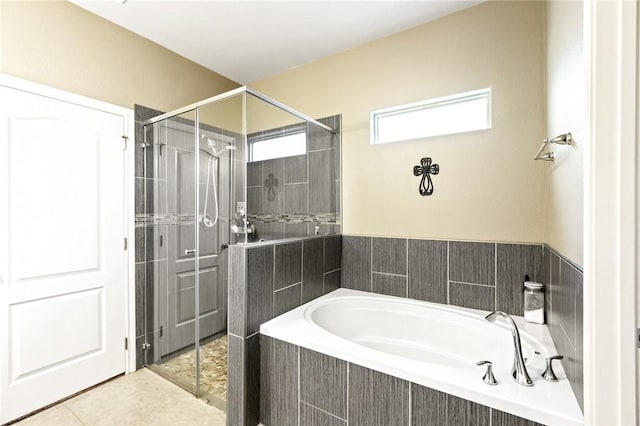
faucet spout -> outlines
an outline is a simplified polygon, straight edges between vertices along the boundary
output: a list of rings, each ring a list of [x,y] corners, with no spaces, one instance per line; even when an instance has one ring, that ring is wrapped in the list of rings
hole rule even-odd
[[[514,346],[514,360],[512,370],[512,376],[516,382],[524,386],[534,386],[526,368],[522,352],[521,341],[518,328],[512,317],[504,312],[500,311],[494,311],[486,316],[485,319],[490,322],[495,322],[500,317],[501,317],[507,320],[511,327]]]

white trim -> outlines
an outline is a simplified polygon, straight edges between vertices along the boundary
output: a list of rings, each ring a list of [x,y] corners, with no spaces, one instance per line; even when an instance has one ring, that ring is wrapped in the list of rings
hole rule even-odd
[[[623,0],[587,1],[584,8],[585,57],[587,89],[587,140],[584,175],[585,188],[584,257],[584,389],[585,424],[636,424],[635,299],[634,273],[635,269],[635,178],[636,82],[637,3]]]
[[[125,253],[125,287],[127,305],[125,309],[127,315],[125,335],[128,340],[128,349],[125,353],[125,373],[135,372],[136,363],[135,356],[135,241],[134,217],[135,209],[134,178],[135,174],[134,123],[134,114],[133,110],[47,86],[0,73],[0,86],[6,87],[49,98],[78,105],[122,117],[124,122],[123,135],[129,138],[127,150],[123,152],[123,156],[125,175],[124,180],[125,212],[123,212],[125,220],[125,229],[123,229],[123,238],[128,238],[128,249]]]

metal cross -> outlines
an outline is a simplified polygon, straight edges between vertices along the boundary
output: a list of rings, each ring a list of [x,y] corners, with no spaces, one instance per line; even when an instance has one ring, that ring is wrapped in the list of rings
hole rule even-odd
[[[268,189],[268,201],[275,201],[276,195],[276,191],[275,189],[278,185],[278,179],[274,177],[274,173],[270,173],[267,180],[265,180],[265,185]]]
[[[419,185],[419,191],[420,195],[425,196],[431,195],[434,189],[432,180],[430,175],[437,175],[439,172],[439,164],[432,164],[432,159],[429,157],[425,157],[420,160],[420,166],[414,166],[413,171],[413,175],[418,176],[422,175],[421,181]],[[425,180],[427,183],[425,186]]]

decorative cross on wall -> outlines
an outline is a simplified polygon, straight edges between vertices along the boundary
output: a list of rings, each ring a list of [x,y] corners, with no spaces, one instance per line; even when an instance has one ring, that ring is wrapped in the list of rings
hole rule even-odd
[[[268,189],[268,198],[267,196],[269,202],[275,201],[276,195],[276,188],[278,185],[278,179],[274,177],[274,173],[270,173],[265,181],[265,185]]]
[[[413,175],[418,176],[422,175],[421,181],[419,185],[419,193],[423,196],[427,196],[432,195],[434,189],[432,180],[430,175],[437,175],[439,172],[439,164],[432,164],[432,159],[429,157],[425,157],[420,160],[420,166],[414,166],[413,171]],[[425,186],[425,180],[427,183]]]

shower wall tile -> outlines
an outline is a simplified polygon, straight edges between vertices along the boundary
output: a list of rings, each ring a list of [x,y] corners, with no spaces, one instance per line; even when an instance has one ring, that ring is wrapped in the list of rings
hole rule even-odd
[[[495,285],[495,243],[463,242],[451,241],[449,244],[449,280],[453,281],[478,284],[491,285]]]
[[[284,170],[284,159],[274,159],[274,160],[263,161],[263,177],[262,181],[263,187],[263,209],[264,213],[285,213],[284,206],[285,197],[284,193],[285,189]]]
[[[274,311],[273,315],[274,317],[293,309],[301,305],[301,290],[302,284],[301,283],[279,290],[274,293]]]
[[[136,337],[140,337],[145,335],[145,305],[146,275],[146,263],[137,263],[135,266],[135,298],[136,296],[135,305]]]
[[[300,400],[342,419],[346,419],[347,415],[347,362],[336,358],[300,347]]]
[[[336,270],[325,274],[324,275],[323,293],[326,294],[341,287],[341,275],[340,270]]]
[[[491,286],[475,285],[449,281],[449,304],[470,308],[493,311],[495,308],[495,288]]]
[[[391,296],[403,297],[407,297],[407,276],[383,274],[376,272],[372,272],[372,292],[383,294]]]
[[[260,413],[260,418],[262,423],[268,426],[298,426],[298,347],[266,336],[261,336],[261,346]]]
[[[329,272],[341,268],[342,237],[338,235],[338,236],[334,236],[328,237],[324,239],[324,272]]]
[[[232,335],[228,335],[228,351],[227,355],[228,363],[227,386],[227,408],[226,412],[228,425],[245,425],[247,409],[246,402],[247,389],[245,380],[246,378],[247,358],[245,352],[245,339]]]
[[[483,426],[491,424],[491,409],[488,407],[450,395],[447,395],[447,425],[454,425]]]
[[[301,273],[302,269],[302,242],[275,245],[275,274],[274,291],[302,281],[302,277]]]
[[[304,183],[300,184],[285,184],[285,211],[290,214],[303,214],[309,212],[308,203],[308,184]]]
[[[333,182],[331,170],[334,166],[332,165],[333,159],[332,151],[327,150],[323,151],[313,151],[308,153],[309,159],[309,211],[319,213],[336,212],[335,199],[335,186]]]
[[[426,387],[411,383],[411,426],[448,426],[447,419],[447,394]]]
[[[542,246],[519,244],[497,244],[496,259],[497,276],[496,281],[496,293],[497,291],[496,309],[515,315],[524,315],[524,311],[523,284],[527,275],[531,281],[542,281]]]
[[[301,401],[299,404],[300,418],[300,425],[311,426],[348,426],[346,421],[311,406]]]
[[[141,262],[145,262],[146,258],[146,227],[142,226],[135,226],[135,262],[137,263]]]
[[[325,239],[334,237],[305,237],[296,242],[266,242],[256,246],[232,245],[229,249],[230,262],[229,279],[229,335],[239,338],[244,344],[244,357],[240,360],[241,366],[234,369],[229,366],[228,377],[229,382],[244,384],[245,400],[228,407],[227,411],[242,409],[243,413],[232,413],[228,418],[246,422],[238,424],[256,424],[258,417],[257,399],[262,393],[255,378],[262,370],[257,360],[261,352],[268,355],[269,343],[264,341],[265,337],[261,335],[262,342],[259,346],[255,340],[260,336],[257,332],[261,323],[301,305],[304,296],[304,302],[323,295],[323,287],[329,286],[337,288],[340,282],[340,263],[333,265],[338,267],[330,273],[323,274]],[[291,403],[295,410],[287,406],[297,422],[297,412],[298,402],[297,398]],[[287,424],[288,420],[278,417],[275,424]],[[297,378],[297,367],[295,373]]]
[[[440,303],[447,303],[447,241],[416,240],[410,239],[408,242],[408,298]]]
[[[144,184],[145,186],[145,179],[136,177],[135,180],[135,215],[141,215],[145,213],[145,189]]]
[[[357,425],[405,425],[409,423],[410,415],[409,401],[410,383],[401,379],[350,363],[348,383],[349,388],[348,399],[348,422]]]
[[[260,383],[261,341],[262,337],[258,334],[250,337],[245,340],[246,356],[246,386],[245,390],[246,406],[246,425],[258,425],[260,418]]]
[[[491,425],[494,426],[543,426],[542,424],[507,413],[495,409],[491,409]]]
[[[141,122],[136,121],[134,127],[134,132],[135,130],[133,145],[135,161],[134,176],[137,177],[144,177],[144,160],[145,160],[143,148],[140,142],[144,140],[144,128]]]
[[[302,303],[305,303],[323,294],[323,249],[327,239],[323,240],[317,239],[308,240],[303,243],[303,271],[302,294]]]
[[[308,150],[311,151],[326,150],[335,148],[336,143],[336,139],[332,133],[316,125],[309,123],[307,127],[307,136]],[[326,121],[333,121],[333,117],[317,120],[331,127],[333,126]]]
[[[371,238],[367,237],[343,236],[342,243],[342,274],[341,279],[343,287],[356,290],[367,291],[371,291]]]
[[[248,336],[258,331],[260,325],[273,317],[273,284],[274,246],[266,246],[248,249],[246,256],[247,283],[246,287],[247,295],[246,316],[247,327],[246,334],[240,335],[243,337]]]
[[[307,167],[307,163],[308,159],[306,154],[302,155],[288,157],[285,157],[285,183],[306,183],[308,180]]]
[[[309,235],[308,227],[308,223],[284,223],[284,232],[287,237],[305,237]]]
[[[167,244],[167,226],[158,225],[160,226],[146,226],[146,241],[143,247],[146,246],[146,261],[148,262],[158,260],[166,260],[168,255],[167,250],[168,245]]]
[[[487,425],[508,426],[540,426],[536,422],[494,409],[456,396],[432,389],[324,354],[261,335],[261,423],[266,426],[283,425],[323,426],[368,425],[425,426],[483,426]]]
[[[372,261],[371,265],[372,271],[402,275],[407,275],[407,240],[394,238],[372,238]]]
[[[135,104],[134,107],[134,120],[137,121],[142,122],[162,114],[164,112],[143,106]]]
[[[247,187],[247,212],[253,214],[261,212],[263,209],[263,189],[260,185],[259,187]]]
[[[263,166],[262,162],[251,162],[247,164],[247,187],[256,186],[263,186]]]

